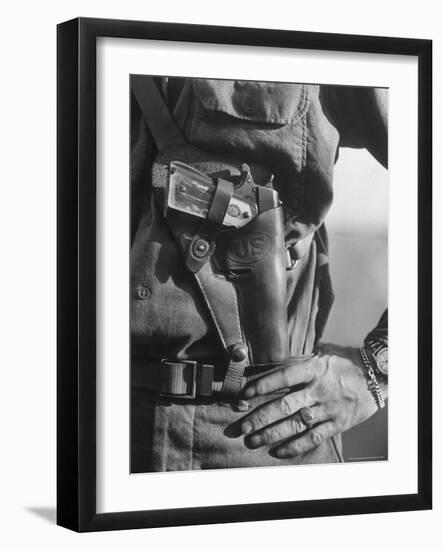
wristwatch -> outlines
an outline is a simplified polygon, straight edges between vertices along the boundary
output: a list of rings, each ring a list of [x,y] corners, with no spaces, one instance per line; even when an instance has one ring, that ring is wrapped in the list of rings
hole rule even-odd
[[[388,348],[385,342],[381,341],[371,338],[365,340],[365,346],[370,357],[371,358],[375,374],[382,378],[388,379]]]

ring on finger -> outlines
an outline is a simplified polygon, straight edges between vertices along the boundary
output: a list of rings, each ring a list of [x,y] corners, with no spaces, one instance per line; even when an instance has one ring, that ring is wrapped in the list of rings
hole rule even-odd
[[[315,421],[315,415],[313,409],[310,407],[303,407],[298,413],[304,425],[309,429],[314,425]]]

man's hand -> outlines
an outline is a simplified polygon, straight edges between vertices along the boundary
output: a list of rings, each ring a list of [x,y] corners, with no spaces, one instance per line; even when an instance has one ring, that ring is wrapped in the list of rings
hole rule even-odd
[[[247,436],[245,442],[250,447],[271,446],[275,455],[280,458],[292,457],[309,451],[331,436],[345,431],[369,418],[377,411],[377,404],[368,388],[366,372],[361,360],[358,349],[327,345],[323,345],[319,354],[305,363],[289,366],[250,383],[245,388],[244,395],[246,399],[288,388],[288,393],[254,410],[242,420],[241,431]],[[312,410],[313,416],[312,425],[305,419]],[[301,410],[305,407],[309,407],[311,411]]]

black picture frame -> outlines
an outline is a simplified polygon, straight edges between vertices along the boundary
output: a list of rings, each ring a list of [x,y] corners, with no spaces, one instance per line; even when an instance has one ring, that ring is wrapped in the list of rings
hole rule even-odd
[[[430,509],[432,505],[432,368],[432,277],[431,262],[432,240],[432,185],[432,44],[431,40],[366,36],[149,22],[80,18],[58,24],[57,167],[58,190],[58,287],[57,454],[57,524],[78,531],[91,531],[327,516]],[[132,38],[201,43],[257,46],[350,52],[406,55],[418,57],[418,403],[418,489],[416,494],[237,505],[111,513],[96,513],[96,41],[98,37]]]

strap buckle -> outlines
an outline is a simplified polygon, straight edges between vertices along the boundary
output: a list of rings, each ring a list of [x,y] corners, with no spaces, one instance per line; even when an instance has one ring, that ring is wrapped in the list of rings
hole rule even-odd
[[[213,393],[214,367],[211,365],[199,364],[195,361],[190,360],[172,361],[165,359],[161,359],[161,388],[159,394],[162,397],[192,400],[199,396],[209,396]]]
[[[300,261],[307,253],[314,237],[314,233],[310,233],[310,234],[294,243],[286,246],[286,270],[288,271],[292,270],[296,268]]]
[[[195,399],[197,386],[197,361],[169,361],[162,358],[161,363],[162,367],[161,372],[161,387],[160,396],[165,397],[174,397],[186,399]]]
[[[290,271],[296,268],[300,260],[296,255],[294,250],[292,246],[286,248],[286,271]]]

